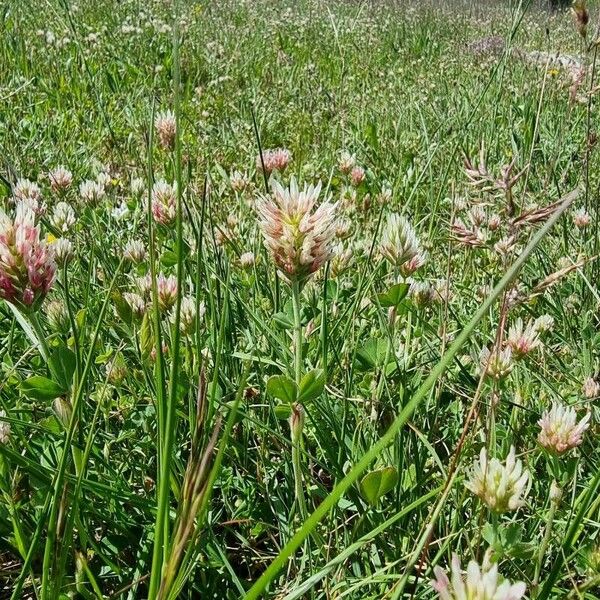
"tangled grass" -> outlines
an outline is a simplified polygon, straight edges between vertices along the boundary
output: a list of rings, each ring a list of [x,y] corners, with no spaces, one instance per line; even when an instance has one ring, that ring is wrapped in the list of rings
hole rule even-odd
[[[600,181],[596,153],[596,8],[577,1],[572,9],[553,13],[530,3],[487,3],[257,2],[9,0],[2,8],[0,58],[0,204],[0,570],[1,598],[69,598],[400,598],[478,600],[600,597],[600,512],[598,278]]]

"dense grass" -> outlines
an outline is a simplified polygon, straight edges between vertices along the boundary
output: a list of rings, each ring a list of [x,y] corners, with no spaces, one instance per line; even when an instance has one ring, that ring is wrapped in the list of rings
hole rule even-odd
[[[0,435],[0,576],[6,598],[257,598],[434,598],[432,567],[449,565],[452,554],[481,562],[490,546],[504,578],[526,582],[528,598],[598,598],[600,593],[598,403],[598,216],[599,180],[596,154],[595,53],[593,26],[584,42],[567,11],[555,13],[524,3],[234,2],[10,0],[0,8],[0,163],[2,208],[13,218],[15,184],[20,177],[39,183],[46,208],[38,218],[44,236],[69,238],[75,248],[44,302],[34,312],[0,301],[0,405],[11,434]],[[289,149],[293,160],[275,179],[323,184],[320,201],[330,194],[341,220],[333,259],[297,288],[278,275],[259,231],[255,202],[270,189],[256,156],[278,146]],[[532,478],[524,506],[497,516],[464,485],[482,448],[504,461],[512,445]],[[518,318],[526,323],[546,314],[555,320],[537,348],[513,363],[510,373],[496,380],[480,373],[481,349],[504,346]],[[592,415],[581,445],[556,458],[538,444],[538,421],[555,401]],[[425,264],[407,279],[381,255],[382,234],[392,212],[406,216],[427,254]],[[166,310],[156,285],[148,284],[142,316],[126,300],[147,273],[153,282],[160,272],[177,277],[177,297]],[[171,224],[157,223],[148,204],[153,181],[178,183]],[[288,416],[294,409],[274,383],[293,389],[309,372],[314,379],[301,401],[307,414],[301,434],[292,436]],[[161,147],[154,116],[174,110],[178,133],[172,149]],[[473,206],[483,209],[482,237],[470,246],[458,242],[457,218],[472,232]],[[588,69],[575,92],[572,72],[548,59],[556,54],[579,56]],[[477,54],[468,45],[486,36],[501,36],[514,51]],[[393,485],[371,498],[360,481],[384,468]],[[356,186],[338,167],[342,151],[351,153],[366,174]],[[70,189],[52,192],[47,173],[62,164],[74,174]],[[84,202],[78,185],[101,176],[106,195],[98,202]],[[60,200],[73,206],[77,221],[62,232],[52,214]],[[477,166],[481,152],[489,177],[474,185],[464,167],[465,158]],[[147,255],[138,264],[123,257],[129,241],[140,240]],[[510,163],[516,180],[508,192],[495,182]],[[185,331],[179,326],[192,305],[199,316]],[[577,228],[578,209],[587,209],[592,223]],[[537,65],[523,57],[530,51],[549,52]],[[256,259],[246,266],[239,258],[250,252]],[[236,187],[236,170],[248,181]]]

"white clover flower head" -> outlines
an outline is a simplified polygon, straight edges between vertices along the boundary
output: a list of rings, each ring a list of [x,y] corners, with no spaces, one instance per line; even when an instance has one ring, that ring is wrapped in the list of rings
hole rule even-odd
[[[70,326],[69,316],[66,305],[61,300],[51,300],[45,306],[45,312],[50,328],[55,331],[62,332],[67,331]]]
[[[500,351],[491,352],[489,348],[485,347],[481,351],[479,359],[480,368],[480,372],[497,381],[503,379],[510,374],[514,366],[512,358],[512,350],[509,345]]]
[[[146,257],[146,251],[144,243],[140,240],[129,240],[125,246],[123,253],[124,258],[129,261],[136,264],[142,263]]]
[[[36,214],[27,201],[17,201],[14,219],[0,210],[0,297],[15,305],[29,310],[39,307],[54,282],[56,267],[54,248],[42,238],[40,229],[36,222]]]
[[[79,194],[84,203],[91,205],[95,205],[105,197],[105,188],[103,184],[97,181],[90,180],[86,180],[79,186]]]
[[[162,179],[155,182],[152,189],[152,201],[151,206],[153,217],[156,222],[166,226],[172,224],[175,220],[176,216],[177,194],[177,188],[176,184],[172,185]]]
[[[425,263],[426,255],[422,250],[414,230],[410,223],[404,216],[393,213],[389,215],[385,228],[384,228],[380,245],[380,252],[393,266],[398,268],[404,277],[409,276]]]
[[[494,512],[501,513],[515,510],[524,505],[524,497],[528,494],[530,483],[530,476],[528,471],[523,469],[521,461],[516,459],[515,448],[511,446],[510,451],[504,464],[496,458],[488,459],[486,449],[482,448],[479,460],[474,463],[469,479],[465,483],[465,487],[477,496]]]
[[[550,314],[545,314],[537,317],[533,324],[534,330],[540,333],[550,332],[554,326],[554,319]]]
[[[59,238],[54,241],[52,245],[54,252],[55,261],[58,266],[63,266],[69,263],[73,257],[74,253],[73,243],[69,239],[65,238]]]
[[[135,278],[135,285],[138,291],[142,296],[146,298],[150,295],[152,288],[152,279],[150,273],[148,273],[144,276]]]
[[[239,193],[245,191],[249,187],[250,183],[246,175],[235,169],[230,175],[230,183],[231,187],[234,191]]]
[[[284,148],[279,148],[275,149],[267,149],[262,152],[262,161],[260,155],[257,156],[256,161],[257,170],[262,171],[264,166],[264,171],[268,176],[275,171],[282,172],[286,169],[292,159],[290,151]]]
[[[417,281],[411,281],[409,291],[409,296],[417,306],[421,306],[422,307],[430,305],[436,298],[436,293],[434,287],[429,282]]]
[[[55,205],[51,218],[51,224],[62,233],[66,233],[76,222],[76,217],[74,209],[67,202],[61,201]]]
[[[485,211],[480,205],[473,205],[469,211],[469,218],[472,224],[476,227],[480,227],[486,222],[487,218]]]
[[[72,172],[62,166],[59,166],[48,173],[48,177],[52,190],[57,193],[65,191],[71,186],[73,178]]]
[[[194,332],[197,314],[196,300],[189,296],[182,297],[180,316],[180,328],[182,335],[188,335]],[[171,324],[175,324],[176,318],[175,310],[174,307],[169,317]],[[205,313],[205,305],[201,302],[199,307],[200,311],[200,318],[202,318]]]
[[[111,216],[117,221],[122,221],[126,219],[130,215],[130,211],[126,201],[124,199],[116,206],[111,210]]]
[[[541,346],[541,342],[538,331],[535,326],[535,322],[529,321],[525,327],[522,319],[519,318],[510,326],[507,339],[507,345],[511,348],[514,359],[519,359],[530,353]]]
[[[315,208],[321,189],[321,184],[305,186],[300,190],[295,177],[291,177],[289,188],[284,188],[278,181],[271,179],[272,195],[258,200],[256,207],[259,219],[259,226],[263,235],[265,245],[283,276],[290,281],[295,279],[302,282],[308,278],[333,256],[334,241],[337,224],[337,204],[333,204],[327,199]]]
[[[592,399],[597,398],[600,394],[600,384],[592,377],[587,377],[584,382],[582,387],[583,393],[586,399]]]
[[[175,114],[170,110],[159,112],[155,118],[155,129],[157,133],[160,146],[168,150],[172,150],[175,145],[177,126]]]
[[[591,415],[589,411],[578,423],[576,409],[554,402],[549,411],[544,412],[538,423],[541,429],[538,436],[538,440],[541,446],[545,448],[549,453],[560,455],[582,444],[584,432],[589,428]]]
[[[109,188],[112,184],[113,183],[113,179],[109,173],[105,171],[101,171],[98,175],[96,179],[97,183],[102,186],[105,190]]]
[[[142,178],[137,177],[133,177],[130,183],[130,187],[132,195],[139,197],[146,189],[145,182]]]
[[[40,188],[36,183],[24,178],[22,178],[17,180],[13,190],[14,197],[18,200],[32,200],[37,202],[41,202],[42,196]]]
[[[146,310],[146,302],[143,297],[139,294],[132,292],[126,292],[123,294],[123,298],[128,305],[131,310],[133,315],[137,318],[141,318],[144,314]]]
[[[251,268],[255,263],[255,256],[253,252],[244,252],[240,257],[239,261],[242,268],[247,269]]]
[[[163,312],[168,312],[175,304],[177,297],[177,290],[178,284],[177,279],[174,275],[166,276],[162,273],[159,273],[157,280],[157,293],[159,309]]]
[[[574,225],[579,229],[583,229],[590,225],[591,221],[591,217],[589,213],[583,208],[579,208],[574,212],[572,216]]]
[[[342,151],[338,163],[338,167],[341,172],[346,175],[349,175],[356,164],[356,159],[354,155],[347,151]]]
[[[465,577],[462,571],[459,557],[454,553],[451,564],[450,579],[440,566],[433,567],[436,579],[429,583],[437,593],[440,600],[519,600],[524,597],[526,590],[526,584],[522,582],[513,583],[502,579],[498,572],[498,567],[496,563],[491,563],[489,551],[485,556],[481,566],[475,561],[469,561]]]
[[[357,165],[352,168],[350,175],[350,181],[353,186],[356,187],[360,186],[366,178],[366,173],[363,167]]]

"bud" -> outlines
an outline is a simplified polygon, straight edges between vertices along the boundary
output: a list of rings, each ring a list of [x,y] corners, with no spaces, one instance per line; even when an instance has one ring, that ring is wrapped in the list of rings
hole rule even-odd
[[[553,503],[558,504],[560,501],[562,497],[563,493],[561,488],[555,480],[553,480],[551,485],[550,494],[550,498]]]
[[[587,27],[589,20],[589,13],[586,4],[586,0],[574,0],[572,7],[572,12],[577,30],[581,37],[586,38],[587,36]]]
[[[70,327],[70,321],[67,309],[63,302],[58,300],[52,300],[46,304],[45,310],[48,323],[52,330],[58,333],[67,333]]]
[[[7,416],[5,410],[0,410],[0,444],[8,444],[10,440],[11,434],[11,424],[3,419]]]
[[[297,442],[301,437],[303,430],[305,419],[305,410],[302,405],[298,403],[294,403],[292,406],[292,412],[289,418],[290,429],[291,433],[291,437],[292,443]]]
[[[108,382],[114,385],[120,385],[127,375],[127,368],[122,355],[118,352],[114,358],[105,365],[106,378]]]
[[[69,427],[72,416],[72,407],[69,401],[61,397],[59,397],[54,400],[53,404],[53,408],[56,416],[58,420],[62,425],[66,429],[70,428]]]

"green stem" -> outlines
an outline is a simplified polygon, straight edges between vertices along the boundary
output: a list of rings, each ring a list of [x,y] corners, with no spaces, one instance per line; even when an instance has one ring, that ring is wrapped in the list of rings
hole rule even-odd
[[[177,426],[177,412],[181,346],[180,337],[181,302],[183,290],[183,198],[183,182],[181,162],[180,105],[180,84],[181,80],[179,50],[179,7],[176,3],[173,37],[174,91],[174,110],[176,121],[175,154],[174,160],[177,189],[176,231],[177,241],[176,249],[177,257],[177,291],[173,329],[172,358],[170,375],[168,403],[165,418],[164,444],[159,453],[161,459],[158,486],[157,512],[155,524],[151,575],[148,599],[153,600],[157,596],[164,566],[167,562],[170,550],[169,529],[170,482],[173,447]],[[157,286],[155,280],[152,286]],[[160,354],[160,347],[156,350]]]
[[[292,285],[292,300],[294,323],[294,368],[295,382],[299,387],[302,376],[302,355],[303,337],[300,308],[300,283],[295,279]]]
[[[558,497],[560,495],[560,489],[556,480],[551,485],[549,491],[549,499],[550,505],[543,539],[539,549],[532,588],[533,595],[534,599],[537,595],[537,591],[540,576],[546,551],[551,538],[552,529],[556,511],[560,501]],[[559,490],[558,496],[555,492]]]
[[[302,474],[301,463],[301,447],[302,433],[298,432],[297,436],[292,433],[292,461],[294,474],[295,490],[296,498],[302,519],[304,520],[308,517],[308,512],[304,494]]]
[[[297,279],[292,282],[292,299],[294,322],[294,366],[295,382],[299,389],[300,383],[302,376],[302,357],[303,335],[300,308],[300,285]],[[301,452],[302,430],[294,431],[292,426],[291,436],[292,444],[292,461],[294,476],[296,498],[303,522],[307,518],[308,514],[304,493],[301,463]],[[295,406],[292,410],[302,410],[302,408],[296,409]]]
[[[49,362],[50,352],[49,348],[46,341],[46,336],[44,331],[39,320],[38,316],[36,312],[32,312],[28,314],[29,320],[34,331],[39,341],[39,347],[40,353],[47,364]]]

